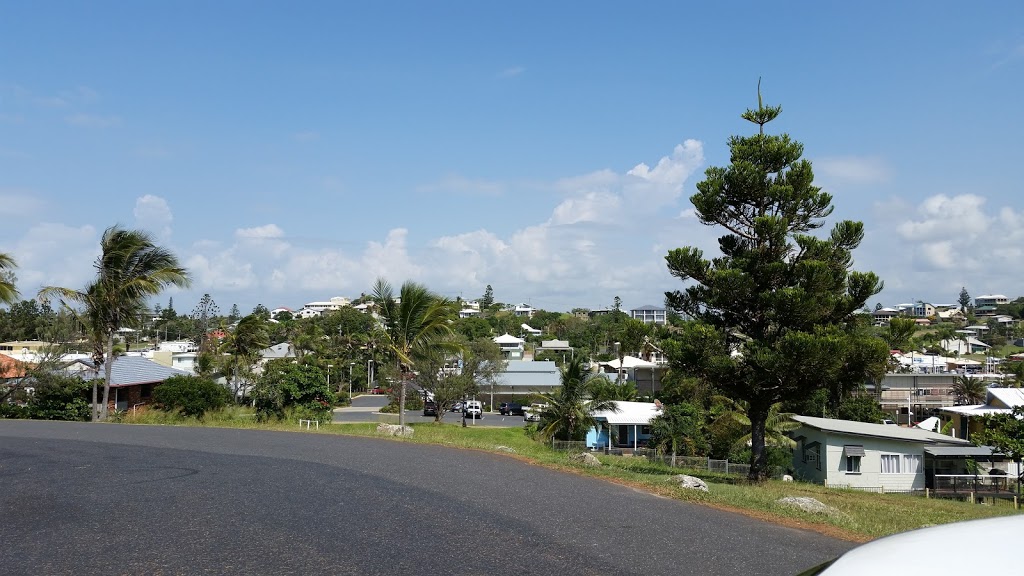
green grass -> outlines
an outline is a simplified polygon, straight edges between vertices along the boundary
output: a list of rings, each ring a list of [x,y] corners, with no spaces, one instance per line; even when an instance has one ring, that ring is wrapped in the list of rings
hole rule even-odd
[[[1011,504],[985,505],[896,494],[880,494],[826,487],[809,483],[772,481],[750,485],[744,479],[705,471],[685,471],[637,457],[598,456],[605,466],[592,468],[571,462],[567,453],[552,451],[548,444],[531,439],[524,428],[498,428],[427,423],[414,425],[414,435],[409,438],[388,438],[394,441],[437,445],[507,454],[500,446],[514,450],[509,456],[534,464],[629,485],[675,499],[733,510],[771,521],[799,525],[851,540],[865,540],[930,525],[1016,513]],[[250,409],[233,407],[198,420],[156,410],[124,415],[120,419],[123,423],[244,428],[301,432],[296,420],[266,423],[257,422]],[[334,434],[382,438],[374,423],[328,424],[307,433]],[[835,515],[812,514],[778,504],[777,500],[786,496],[810,496],[837,510]],[[680,472],[703,478],[709,485],[709,493],[678,488],[668,478]]]

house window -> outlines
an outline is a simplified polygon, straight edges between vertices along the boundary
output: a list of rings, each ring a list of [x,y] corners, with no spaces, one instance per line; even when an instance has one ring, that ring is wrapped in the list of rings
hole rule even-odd
[[[900,455],[894,454],[883,454],[881,457],[881,472],[884,474],[900,474]]]
[[[148,398],[151,396],[152,386],[147,384],[140,386],[140,398]]]
[[[861,463],[861,456],[846,456],[846,473],[858,474],[860,473]]]
[[[921,468],[921,457],[918,455],[903,455],[903,468],[905,473],[916,474],[920,472]]]
[[[649,425],[643,425],[645,426],[641,426],[640,433],[643,435],[648,435],[652,432]]]

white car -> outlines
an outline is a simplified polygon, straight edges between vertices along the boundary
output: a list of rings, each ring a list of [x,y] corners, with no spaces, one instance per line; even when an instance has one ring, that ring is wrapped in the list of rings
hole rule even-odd
[[[468,418],[478,419],[482,417],[482,402],[475,400],[469,400],[464,402],[463,415]]]
[[[946,524],[913,530],[872,541],[851,550],[831,561],[802,572],[799,576],[856,576],[899,573],[894,567],[905,566],[908,561],[908,553],[926,551],[930,553],[915,553],[913,559],[913,574],[971,574],[980,573],[978,555],[958,551],[997,550],[1013,550],[1020,545],[1020,538],[1024,531],[1024,514]],[[1005,573],[1020,573],[1012,567],[1017,564],[1012,558],[1007,557]]]
[[[524,408],[523,412],[524,414],[524,421],[531,422],[536,422],[540,421],[540,414],[547,406],[546,404],[534,403],[529,406]]]

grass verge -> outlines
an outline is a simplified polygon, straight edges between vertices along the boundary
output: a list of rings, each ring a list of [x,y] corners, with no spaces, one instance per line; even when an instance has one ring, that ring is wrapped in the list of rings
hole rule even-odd
[[[409,438],[387,438],[394,441],[439,445],[492,452],[550,468],[608,480],[674,499],[729,510],[772,522],[813,530],[850,541],[864,541],[925,526],[1018,513],[1007,503],[977,504],[897,494],[877,494],[797,482],[769,481],[753,485],[734,476],[673,468],[638,457],[598,456],[604,466],[588,467],[570,461],[567,453],[554,451],[547,444],[529,438],[523,428],[462,427],[455,424],[414,424],[415,433]],[[299,428],[296,420],[265,423],[257,422],[250,409],[233,407],[195,419],[155,410],[123,415],[119,418],[122,423],[246,428],[383,438],[373,423],[323,425],[319,430]],[[786,496],[803,496],[815,498],[836,511],[832,514],[814,514],[779,504],[778,500]],[[670,481],[670,476],[685,473],[702,478],[710,486],[708,493],[680,488]]]

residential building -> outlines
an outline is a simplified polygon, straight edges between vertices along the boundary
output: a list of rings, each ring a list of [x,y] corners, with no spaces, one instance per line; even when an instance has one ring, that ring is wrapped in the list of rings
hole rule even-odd
[[[514,315],[518,317],[522,317],[531,318],[537,310],[532,307],[526,304],[519,304],[514,307],[513,311]]]
[[[305,318],[321,315],[325,312],[339,310],[350,305],[350,299],[343,297],[333,297],[328,301],[318,301],[305,304],[301,310],[296,314],[301,317]],[[316,313],[311,316],[310,313]]]
[[[1015,407],[1024,406],[1024,389],[1016,388],[1003,388],[989,387],[986,392],[986,399],[984,404],[976,405],[943,407],[941,411],[952,418],[954,429],[960,433],[965,439],[969,439],[970,435],[982,429],[982,417],[997,414],[1010,414]]]
[[[961,456],[963,460],[977,455],[977,448],[968,441],[915,428],[803,416],[793,418],[801,426],[790,434],[796,442],[792,464],[795,476],[803,480],[832,486],[883,491],[904,492],[924,489],[930,485],[940,463],[935,457]],[[944,459],[943,467],[949,463]],[[984,449],[990,455],[991,449]]]
[[[876,325],[888,324],[888,323],[892,318],[900,316],[901,312],[895,308],[885,307],[876,310],[872,313],[873,319]]]
[[[521,326],[522,333],[525,335],[538,336],[542,335],[542,330],[533,328],[529,325],[524,322]]]
[[[508,360],[504,371],[497,375],[493,391],[489,384],[480,384],[480,394],[488,394],[493,392],[494,402],[509,401],[522,401],[532,395],[542,393],[549,393],[560,384],[561,378],[559,369],[554,361],[540,361]]]
[[[635,450],[640,447],[645,446],[651,435],[651,421],[662,413],[662,404],[656,403],[621,401],[615,401],[615,410],[603,410],[595,411],[593,415],[599,425],[588,430],[586,441],[588,447],[592,449],[630,448]]]
[[[150,402],[153,389],[172,376],[188,375],[187,372],[164,366],[140,356],[117,356],[111,366],[111,383],[110,408],[122,411]],[[91,359],[78,359],[67,368],[68,372],[77,374],[87,381],[106,378],[103,367],[97,368]]]
[[[498,344],[503,357],[509,360],[522,360],[525,350],[525,340],[506,333],[501,336],[493,338],[494,342]]]
[[[667,308],[659,307],[649,305],[645,305],[638,308],[632,309],[629,312],[631,318],[639,320],[645,323],[658,324],[663,325],[667,323]]]
[[[648,361],[627,355],[622,359],[621,366],[618,358],[605,362],[599,363],[598,368],[600,373],[613,380],[617,380],[621,377],[623,381],[631,382],[636,386],[638,393],[642,396],[654,394],[662,389],[661,380],[666,369],[666,365]]]
[[[1008,304],[1009,300],[1005,295],[998,294],[994,295],[983,295],[975,298],[975,308],[992,307]]]
[[[967,336],[965,340],[959,339],[942,340],[939,344],[940,347],[950,353],[962,355],[983,353],[991,347],[972,336]]]

